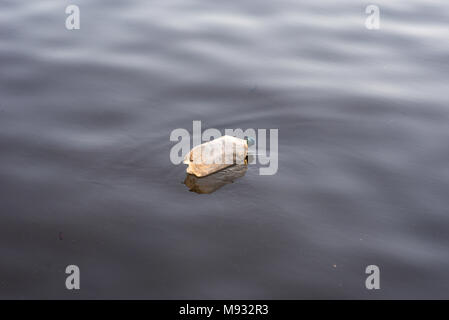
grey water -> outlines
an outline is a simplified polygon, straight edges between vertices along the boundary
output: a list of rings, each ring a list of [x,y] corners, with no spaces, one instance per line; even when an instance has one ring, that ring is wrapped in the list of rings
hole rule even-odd
[[[150,1],[73,0],[55,1],[2,0],[0,18],[0,298],[7,299],[220,299],[364,299],[449,298],[449,2],[441,0],[380,0],[380,30],[368,30],[365,26],[367,1],[355,0],[276,1],[258,0],[222,1],[190,0]],[[186,165],[172,165],[168,154],[175,143],[168,138],[175,128],[191,130],[194,119],[202,121],[203,128],[279,129],[279,167],[276,175],[259,175],[258,165],[249,165],[245,175],[210,194],[196,194],[184,185]],[[81,29],[69,31],[65,27],[65,8],[74,3],[81,9]],[[67,291],[65,267],[72,264],[80,267],[80,290]],[[380,290],[367,290],[365,268],[371,264],[380,268]]]

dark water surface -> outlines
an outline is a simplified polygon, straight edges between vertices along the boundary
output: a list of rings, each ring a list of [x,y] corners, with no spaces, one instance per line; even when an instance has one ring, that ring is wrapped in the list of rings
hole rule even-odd
[[[371,31],[364,27],[366,1],[213,1],[200,0],[154,1],[134,0],[44,1],[2,0],[0,18],[0,298],[449,298],[449,3],[445,1],[375,1],[381,7],[381,30]],[[204,128],[279,128],[279,172],[272,176],[259,176],[258,167],[250,164],[244,176],[209,195],[190,192],[184,184],[185,165],[174,166],[169,160],[171,130],[178,128],[192,129],[192,120],[201,120]],[[81,268],[81,291],[65,290],[65,267],[73,263]],[[365,266],[377,264],[381,271],[381,291],[365,290]],[[77,3],[81,10],[81,30],[65,30],[65,7]]]

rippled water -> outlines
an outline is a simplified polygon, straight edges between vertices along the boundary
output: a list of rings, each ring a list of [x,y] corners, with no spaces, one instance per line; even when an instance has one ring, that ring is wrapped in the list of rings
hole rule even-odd
[[[376,1],[381,10],[381,30],[371,31],[364,27],[366,1],[208,1],[204,0],[152,1],[116,1],[106,0],[49,1],[2,0],[0,24],[0,298],[449,298],[449,148],[449,75],[449,4],[445,1]],[[204,128],[279,128],[279,172],[272,176],[259,176],[257,166],[250,165],[244,176],[211,194],[195,194],[184,185],[185,165],[174,166],[169,160],[171,130],[178,128],[192,129],[192,120],[201,120]],[[65,30],[65,7],[74,3],[81,7],[81,30]],[[365,290],[365,266],[377,264],[381,271],[381,291]],[[81,268],[81,291],[65,290],[66,265],[75,264]]]

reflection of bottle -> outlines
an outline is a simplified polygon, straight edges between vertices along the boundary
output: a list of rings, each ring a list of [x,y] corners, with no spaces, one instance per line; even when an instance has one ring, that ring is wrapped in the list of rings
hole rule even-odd
[[[189,165],[187,169],[187,173],[192,174],[198,177],[203,177],[233,165],[236,164],[242,164],[244,163],[248,153],[248,147],[255,143],[252,138],[244,139],[228,136],[223,136],[221,137],[194,147],[184,159],[184,163]]]
[[[233,182],[237,179],[245,175],[247,170],[247,164],[238,164],[209,175],[205,177],[199,178],[192,174],[187,174],[184,183],[191,191],[201,194],[208,194],[213,192],[217,190],[225,185]]]

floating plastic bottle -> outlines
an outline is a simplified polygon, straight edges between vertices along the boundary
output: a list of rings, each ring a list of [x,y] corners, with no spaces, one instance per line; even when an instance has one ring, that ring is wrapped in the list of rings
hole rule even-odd
[[[188,164],[187,173],[192,174],[198,177],[203,177],[211,174],[235,164],[244,164],[248,153],[248,147],[255,143],[252,138],[242,139],[226,135],[221,137],[194,147],[186,156],[183,163]]]

